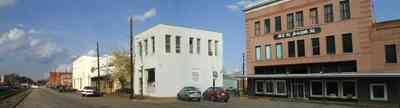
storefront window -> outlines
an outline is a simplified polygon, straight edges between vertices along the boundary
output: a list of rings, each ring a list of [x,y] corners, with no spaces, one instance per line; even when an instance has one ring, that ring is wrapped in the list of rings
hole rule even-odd
[[[286,95],[287,94],[286,91],[286,81],[284,80],[277,80],[276,83],[277,95]]]
[[[266,83],[266,94],[273,94],[274,92],[274,85],[273,80],[267,80]]]
[[[356,83],[353,81],[343,81],[342,86],[343,97],[348,98],[355,98],[357,97],[356,90]]]
[[[337,97],[339,93],[338,81],[326,81],[326,96],[329,97]]]
[[[264,81],[258,80],[257,80],[255,84],[256,88],[256,94],[263,94],[264,92]]]
[[[314,80],[316,81],[311,81],[311,89],[310,93],[311,91],[311,96],[316,97],[322,97],[323,95],[323,85],[322,81],[318,80]]]
[[[370,99],[373,100],[383,101],[387,101],[387,89],[386,84],[382,83],[378,83],[376,84],[370,84]]]

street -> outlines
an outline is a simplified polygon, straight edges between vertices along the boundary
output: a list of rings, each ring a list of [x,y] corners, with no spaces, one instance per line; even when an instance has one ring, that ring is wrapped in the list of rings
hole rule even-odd
[[[45,88],[38,89],[33,89],[32,93],[22,102],[16,108],[133,108],[131,107],[140,108],[246,108],[264,108],[268,107],[275,108],[294,108],[292,107],[301,108],[353,108],[355,107],[336,105],[319,104],[311,103],[287,102],[276,101],[272,101],[268,99],[258,99],[238,98],[236,97],[231,99],[228,103],[210,102],[206,101],[198,102],[192,102],[178,101],[175,99],[148,99],[135,101],[124,98],[114,96],[98,97],[81,97],[75,94],[69,93],[61,93]]]

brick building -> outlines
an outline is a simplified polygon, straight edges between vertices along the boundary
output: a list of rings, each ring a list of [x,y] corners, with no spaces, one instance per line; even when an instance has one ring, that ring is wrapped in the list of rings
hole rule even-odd
[[[247,78],[248,89],[249,95],[268,96],[274,96],[305,99],[323,99],[344,100],[367,101],[382,101],[394,103],[400,103],[400,68],[399,58],[400,48],[400,20],[376,22],[373,16],[373,0],[264,0],[249,6],[244,10],[246,26],[246,53],[247,73],[243,77]]]
[[[47,85],[54,87],[59,86],[70,86],[68,87],[72,86],[72,73],[68,72],[50,72],[49,80],[48,81]]]

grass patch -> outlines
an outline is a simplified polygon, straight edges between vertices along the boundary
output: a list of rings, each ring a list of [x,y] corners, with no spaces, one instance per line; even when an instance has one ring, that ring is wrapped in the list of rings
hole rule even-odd
[[[11,93],[11,91],[0,91],[0,97],[5,96]]]

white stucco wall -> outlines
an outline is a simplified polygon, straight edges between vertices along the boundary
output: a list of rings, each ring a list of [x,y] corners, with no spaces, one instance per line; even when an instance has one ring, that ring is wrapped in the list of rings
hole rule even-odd
[[[73,82],[73,88],[78,90],[82,90],[85,86],[91,86],[91,78],[96,77],[98,76],[97,71],[97,57],[87,56],[80,56],[80,57],[74,60],[72,65],[73,71],[72,69],[73,75],[72,76]],[[104,56],[100,58],[100,74],[101,76],[109,74],[113,73],[110,71],[112,68],[113,67],[107,67],[107,65],[110,61],[111,60],[111,56]],[[96,68],[94,70],[94,72],[92,72],[92,68]]]
[[[82,90],[85,86],[90,86],[90,75],[92,66],[96,59],[95,57],[87,56],[80,56],[80,57],[74,60],[72,64],[72,68],[73,76],[72,74],[73,78],[72,76],[73,82],[73,88],[78,90]]]
[[[155,84],[147,84],[147,71],[144,72],[143,86],[144,90],[144,95],[159,97],[171,97],[175,96],[179,90],[185,86],[195,86],[199,88],[203,91],[207,88],[212,86],[213,79],[212,76],[213,71],[218,72],[218,77],[216,80],[216,86],[223,86],[222,74],[223,62],[223,42],[221,33],[213,32],[202,30],[160,24],[139,34],[135,38],[135,83],[135,94],[140,94],[139,79],[142,65],[146,69],[155,68]],[[208,56],[208,40],[212,40],[212,50],[215,55],[214,42],[218,40],[218,50],[217,56]],[[143,45],[143,56],[140,56],[139,51],[139,41],[143,44],[146,38],[148,41],[148,55],[144,55],[145,49]],[[165,34],[171,35],[171,52],[166,54],[165,47]],[[176,47],[175,41],[175,36],[181,36],[181,53],[177,54],[175,51]],[[193,46],[193,54],[189,54],[189,38],[194,37]],[[151,37],[155,36],[155,53],[152,52],[152,46]],[[199,72],[199,77],[198,81],[193,81],[193,72]],[[200,40],[200,54],[197,54],[197,41],[198,37]]]

